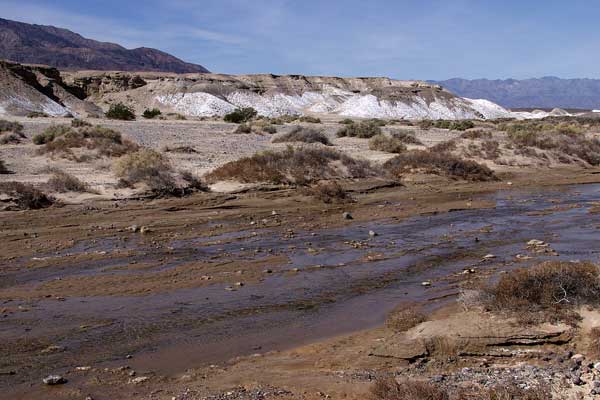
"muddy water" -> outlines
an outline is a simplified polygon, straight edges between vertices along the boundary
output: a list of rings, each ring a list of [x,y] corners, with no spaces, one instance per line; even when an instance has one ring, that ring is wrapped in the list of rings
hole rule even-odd
[[[2,307],[21,308],[28,312],[8,314],[0,320],[0,336],[6,344],[19,343],[4,350],[11,355],[0,361],[0,372],[15,371],[14,375],[0,374],[0,385],[6,387],[38,379],[42,375],[75,366],[115,362],[132,353],[134,357],[127,363],[137,370],[171,374],[182,372],[187,368],[222,362],[235,356],[286,348],[335,335],[365,329],[381,324],[389,311],[402,302],[422,301],[434,306],[458,294],[460,284],[470,276],[460,274],[464,268],[476,268],[478,272],[505,270],[549,259],[598,261],[597,243],[600,238],[600,215],[589,213],[589,208],[600,199],[600,185],[587,185],[542,192],[506,191],[494,194],[496,208],[480,210],[464,210],[435,215],[420,216],[401,221],[380,221],[315,232],[283,232],[273,229],[252,227],[246,231],[203,239],[154,244],[134,235],[126,241],[113,239],[91,242],[80,242],[63,253],[39,256],[45,261],[60,260],[56,267],[34,268],[0,276],[0,291],[13,285],[35,286],[50,280],[76,276],[132,273],[127,270],[114,270],[109,267],[133,261],[139,263],[164,260],[144,271],[151,273],[177,267],[191,261],[260,259],[275,255],[286,255],[290,262],[271,267],[272,273],[264,273],[259,281],[228,292],[223,283],[138,296],[89,296],[23,301],[5,301]],[[531,254],[524,248],[530,238],[549,242],[559,255]],[[65,351],[56,354],[41,354],[38,348],[48,344],[63,346]],[[101,260],[85,261],[76,256],[89,253],[103,254]],[[516,254],[533,256],[532,260],[516,262]],[[434,284],[427,289],[420,284],[427,279]],[[492,254],[497,257],[483,262],[485,254]],[[378,235],[370,238],[369,230]]]

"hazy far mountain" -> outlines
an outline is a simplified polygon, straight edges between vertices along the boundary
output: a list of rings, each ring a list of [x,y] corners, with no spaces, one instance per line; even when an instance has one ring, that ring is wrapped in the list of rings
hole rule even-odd
[[[441,81],[434,81],[457,95],[463,97],[478,99],[486,99],[505,107],[514,108],[570,108],[593,109],[600,108],[600,79],[563,79],[555,77],[538,78],[521,80],[510,79],[502,80],[493,80],[483,79],[469,80],[457,78]]]
[[[76,70],[101,70],[146,71],[186,73],[204,73],[209,71],[202,66],[185,62],[169,54],[155,49],[143,47],[129,50],[117,44],[97,41],[85,38],[78,34],[68,30],[50,26],[36,25],[13,21],[0,18],[0,59],[29,64],[43,64],[61,69]]]

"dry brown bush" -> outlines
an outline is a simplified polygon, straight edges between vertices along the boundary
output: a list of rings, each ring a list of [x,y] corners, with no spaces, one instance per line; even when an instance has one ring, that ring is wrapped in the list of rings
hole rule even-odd
[[[24,210],[31,209],[37,209],[46,208],[50,206],[54,203],[54,199],[33,186],[29,184],[18,182],[4,182],[0,184],[0,193],[3,193],[7,195],[15,201],[17,207]]]
[[[309,187],[305,190],[305,194],[314,197],[323,202],[327,204],[338,203],[345,203],[353,201],[350,195],[336,182],[332,181],[326,182],[320,182],[315,185]]]
[[[206,180],[211,183],[226,180],[233,180],[245,183],[265,182],[277,184],[297,184],[304,185],[323,180],[342,178],[362,178],[376,175],[376,171],[367,161],[357,160],[337,151],[326,148],[296,148],[289,147],[285,150],[277,152],[267,151],[233,161],[221,166],[205,176]]]
[[[421,170],[427,173],[445,175],[451,177],[474,181],[491,181],[497,179],[492,170],[485,166],[474,161],[462,159],[447,153],[434,152],[430,150],[414,150],[405,152],[386,162],[383,167],[393,176],[400,177],[402,174],[416,170]]]
[[[6,174],[10,173],[10,172],[6,166],[3,160],[0,159],[0,174]]]
[[[463,139],[477,140],[475,139],[488,139],[492,138],[492,132],[486,130],[480,129],[472,129],[474,130],[465,131],[459,136]]]
[[[450,400],[449,394],[444,390],[435,385],[425,382],[413,380],[404,380],[399,382],[392,378],[380,379],[375,382],[371,389],[372,398],[378,400]]]
[[[40,150],[41,153],[50,153],[79,162],[87,160],[90,156],[99,157],[117,157],[139,150],[138,145],[126,139],[123,139],[121,133],[110,129],[98,126],[90,128],[86,127],[76,130],[66,126],[58,126],[47,129],[43,134],[34,137],[34,143],[45,144]],[[77,155],[72,149],[88,150],[87,155]]]
[[[0,120],[0,133],[6,132],[10,132],[14,133],[21,134],[24,128],[23,125],[17,122],[13,122],[5,120]]]
[[[169,152],[186,154],[190,154],[197,153],[197,152],[193,147],[189,146],[183,146],[171,147],[167,146],[162,150],[165,152]]]
[[[587,262],[576,263],[572,262],[546,262],[533,267],[517,269],[502,276],[497,284],[484,287],[481,292],[481,302],[488,309],[492,311],[517,313],[520,317],[529,319],[532,323],[536,322],[536,318],[574,322],[571,311],[576,307],[582,305],[600,305],[600,269],[594,264]]]
[[[114,173],[119,178],[128,186],[132,186],[138,183],[145,183],[153,189],[163,190],[167,190],[175,186],[172,175],[172,168],[166,159],[159,153],[150,149],[141,149],[136,152],[128,154],[118,159],[114,164]]]
[[[445,153],[450,152],[456,149],[457,145],[456,141],[454,140],[448,140],[450,141],[441,142],[431,147],[430,150],[432,152],[441,153]]]
[[[68,192],[77,192],[82,193],[87,192],[91,192],[89,185],[85,183],[76,177],[61,170],[56,169],[52,171],[52,177],[48,180],[47,185],[50,190],[61,193]]]
[[[328,138],[325,134],[317,130],[310,128],[300,126],[296,126],[289,132],[273,139],[272,142],[275,143],[298,142],[309,143],[320,143],[324,145],[331,146],[332,144]]]
[[[416,306],[412,305],[401,305],[390,312],[387,317],[385,323],[388,328],[396,332],[404,332],[426,321],[427,319],[426,315]]]
[[[415,135],[412,131],[408,130],[396,130],[391,133],[391,136],[401,141],[402,143],[407,144],[419,145],[423,145],[423,144]]]
[[[391,137],[383,134],[380,134],[373,137],[369,140],[369,149],[391,153],[401,153],[406,151],[406,147],[402,141],[395,137]]]

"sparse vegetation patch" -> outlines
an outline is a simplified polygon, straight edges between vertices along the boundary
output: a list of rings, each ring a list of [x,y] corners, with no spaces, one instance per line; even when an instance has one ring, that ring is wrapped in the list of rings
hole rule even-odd
[[[230,113],[227,114],[223,117],[225,122],[237,123],[237,124],[249,122],[250,121],[257,116],[257,112],[254,108],[248,107],[246,108],[239,108]]]
[[[10,197],[14,202],[17,208],[24,210],[46,208],[50,206],[54,203],[54,199],[33,186],[29,184],[18,182],[2,182],[0,185],[0,192]]]
[[[369,149],[391,153],[401,153],[406,151],[406,147],[403,142],[399,139],[395,137],[391,137],[384,134],[380,134],[373,137],[369,140]]]
[[[106,117],[110,119],[130,121],[135,119],[135,114],[132,108],[129,107],[122,103],[118,103],[114,104],[111,104],[108,111],[105,114]]]
[[[405,152],[388,161],[384,164],[384,168],[394,176],[399,177],[403,174],[416,171],[420,171],[426,173],[445,175],[450,177],[473,181],[489,181],[497,179],[492,170],[485,166],[470,160],[465,160],[447,153],[443,153],[424,150],[415,150]]]
[[[323,180],[341,178],[362,178],[375,175],[375,171],[368,162],[354,159],[342,153],[326,148],[301,148],[295,149],[289,146],[286,150],[277,152],[269,151],[258,153],[250,157],[245,157],[226,164],[206,175],[207,182],[213,182],[231,180],[248,183],[264,182],[278,184],[297,184],[304,185]]]
[[[337,135],[339,137],[347,137],[370,138],[377,135],[382,133],[380,125],[375,122],[371,121],[364,121],[357,123],[349,124],[342,128],[338,130]]]
[[[149,119],[153,119],[161,115],[161,113],[160,109],[156,108],[152,108],[154,109],[147,109],[142,113],[143,118]]]
[[[87,192],[91,192],[89,185],[85,183],[78,178],[61,170],[53,170],[52,177],[48,180],[47,185],[50,190],[61,193],[70,192],[76,192],[80,193]]]
[[[300,126],[295,126],[290,132],[277,137],[272,140],[273,143],[298,142],[309,143],[320,143],[329,146],[333,145],[325,134],[317,130]]]

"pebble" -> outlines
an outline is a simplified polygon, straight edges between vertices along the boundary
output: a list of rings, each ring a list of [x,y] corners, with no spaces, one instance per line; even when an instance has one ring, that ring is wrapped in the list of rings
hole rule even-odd
[[[421,284],[422,286],[427,287],[432,285],[433,284],[429,281],[423,281]]]
[[[137,377],[130,380],[130,382],[134,384],[139,384],[148,381],[150,378],[146,376],[140,376],[142,377]]]
[[[483,258],[487,260],[488,259],[492,259],[496,258],[496,256],[492,254],[488,254],[483,257]]]
[[[342,215],[344,219],[349,220],[353,219],[353,216],[348,212],[344,212]]]
[[[64,384],[68,381],[65,378],[59,375],[50,375],[44,378],[43,379],[43,383],[47,385],[55,385]]]
[[[375,232],[376,231],[371,230],[369,232],[369,236],[374,237],[379,235]]]

